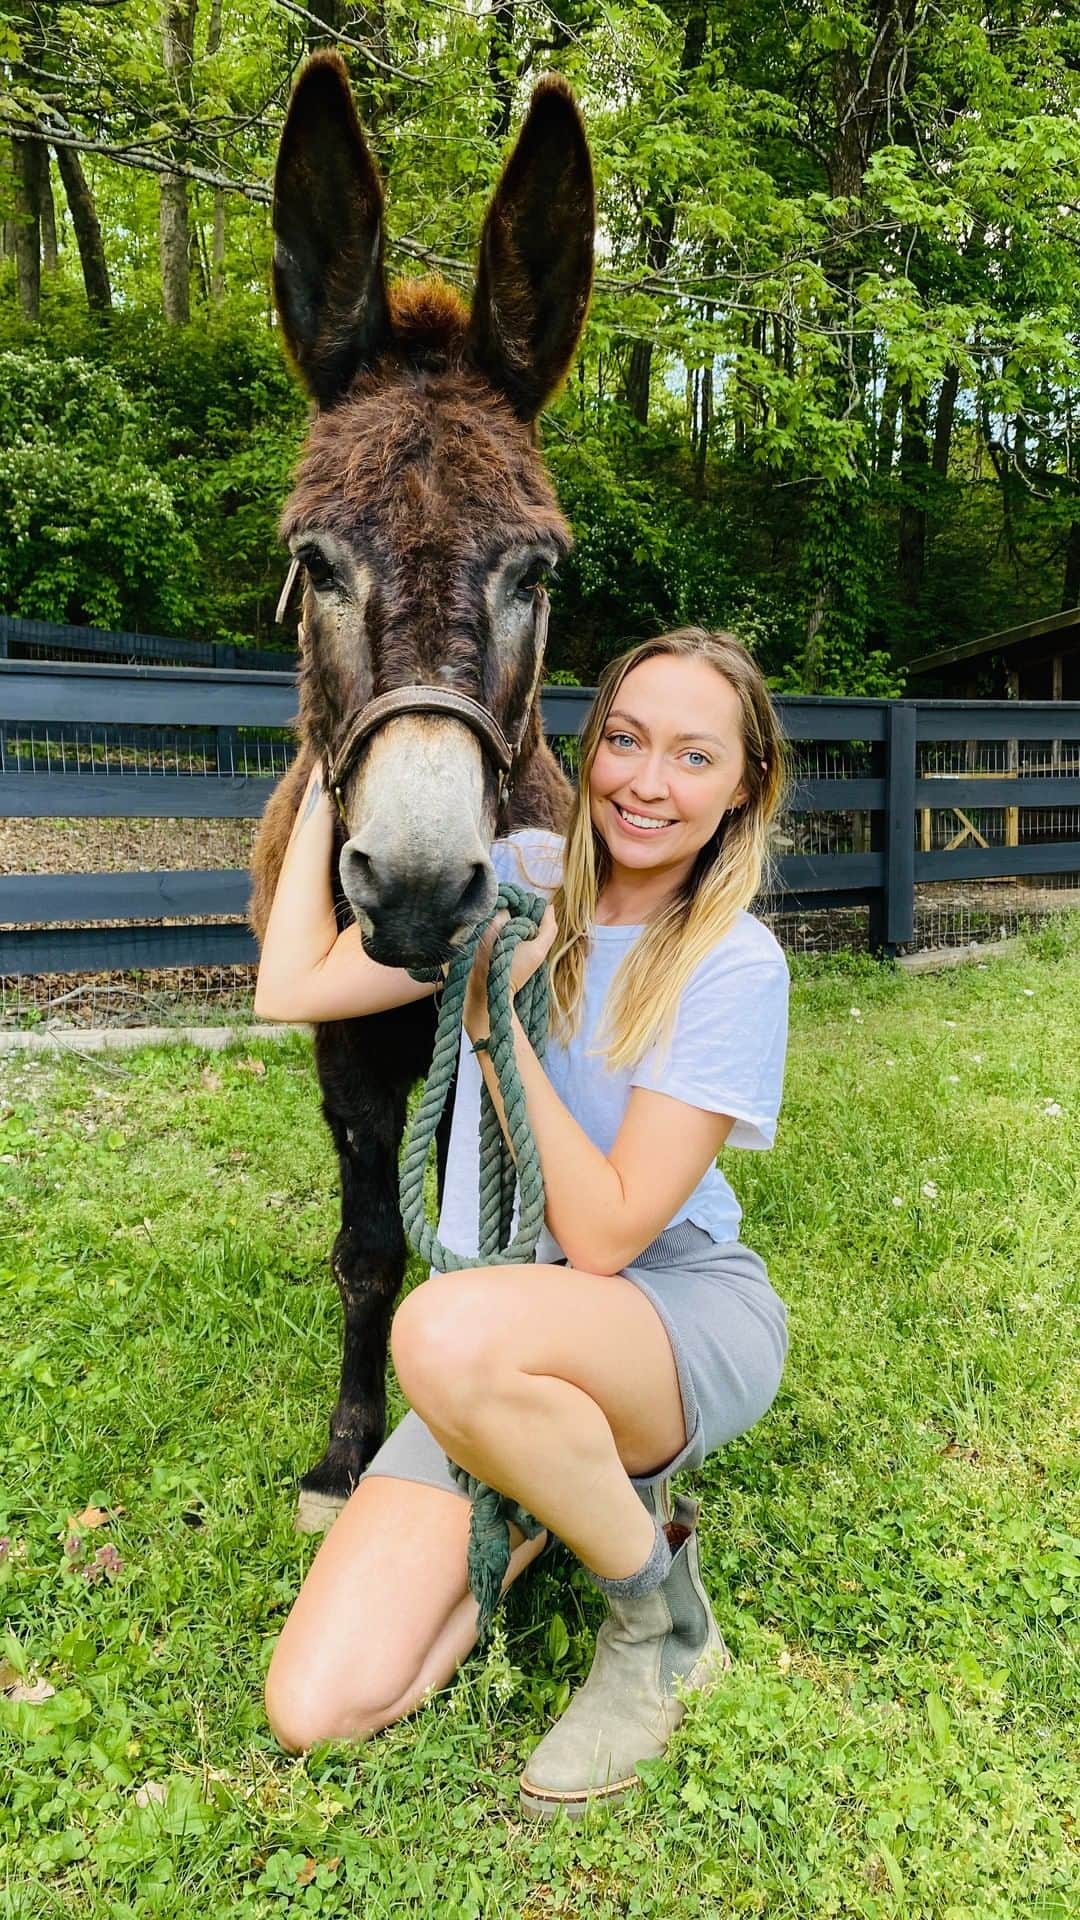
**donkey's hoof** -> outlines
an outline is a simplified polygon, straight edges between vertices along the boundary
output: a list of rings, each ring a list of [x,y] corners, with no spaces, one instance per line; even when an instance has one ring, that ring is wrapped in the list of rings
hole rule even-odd
[[[324,1533],[328,1530],[346,1503],[346,1496],[339,1496],[302,1488],[299,1493],[293,1530],[302,1534]]]

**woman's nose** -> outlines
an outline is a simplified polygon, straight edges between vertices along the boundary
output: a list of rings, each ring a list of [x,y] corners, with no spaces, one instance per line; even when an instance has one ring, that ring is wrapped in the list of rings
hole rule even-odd
[[[665,767],[661,756],[651,757],[636,770],[632,782],[632,788],[642,799],[651,798],[655,799],[663,797],[667,794],[668,786]]]

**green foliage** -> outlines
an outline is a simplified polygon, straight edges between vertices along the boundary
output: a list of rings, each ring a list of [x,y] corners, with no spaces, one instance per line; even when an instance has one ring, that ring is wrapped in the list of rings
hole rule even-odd
[[[871,518],[871,505],[865,487],[850,481],[819,484],[813,494],[805,517],[801,556],[805,601],[810,613],[802,660],[791,662],[780,682],[785,691],[884,698],[893,697],[903,691],[903,674],[892,662],[887,651],[867,645],[872,626],[874,561],[880,558],[880,526]]]
[[[587,681],[625,640],[689,618],[748,630],[778,685],[829,692],[893,693],[914,655],[1047,613],[1078,589],[1066,559],[1080,510],[1074,430],[1080,354],[1080,60],[1069,10],[1036,0],[1019,22],[952,0],[932,11],[883,9],[878,0],[811,0],[790,16],[755,1],[727,10],[698,1],[463,7],[394,0],[352,20],[344,43],[352,80],[388,190],[390,265],[411,273],[436,260],[462,285],[470,283],[479,223],[512,130],[542,69],[562,70],[580,96],[595,151],[600,217],[600,270],[580,366],[550,423],[548,449],[580,540],[556,603],[556,656]],[[189,631],[239,642],[268,640],[281,563],[273,528],[305,411],[283,368],[268,310],[270,235],[265,196],[290,77],[320,33],[318,12],[254,0],[195,10],[194,63],[181,84],[164,63],[157,0],[126,0],[124,7],[11,8],[0,23],[0,118],[21,125],[48,106],[80,135],[116,296],[110,325],[87,322],[76,249],[58,180],[60,263],[45,279],[40,330],[18,326],[15,261],[0,259],[0,340],[109,368],[151,411],[140,458],[159,477],[198,553],[198,572],[180,567],[172,600]],[[190,167],[193,324],[182,337],[151,318],[160,301],[158,166],[169,151]],[[0,578],[2,604],[61,603],[79,563],[58,560],[35,591],[17,570]],[[109,559],[96,602],[142,603],[122,554]],[[101,462],[99,546],[126,504],[114,500]],[[82,481],[59,473],[47,525],[65,526],[64,500]],[[13,212],[12,181],[0,176],[2,212]]]
[[[561,571],[552,598],[556,657],[573,663],[582,684],[593,682],[608,659],[640,639],[685,624],[732,629],[758,651],[767,667],[781,652],[785,635],[784,612],[765,586],[746,577],[733,554],[735,539],[730,516],[716,499],[694,500],[678,442],[668,433],[638,429],[620,413],[609,444],[594,426],[547,437],[546,454],[564,506],[575,532],[576,546]]]
[[[187,620],[195,549],[168,485],[145,458],[151,418],[112,374],[78,359],[45,360],[29,352],[0,352],[0,598],[13,613],[63,622],[176,630]]]
[[[65,304],[48,313],[38,343],[11,328],[18,345],[0,354],[0,430],[12,469],[9,552],[0,551],[0,593],[9,611],[61,620],[180,633],[246,645],[275,645],[284,637],[272,627],[285,556],[275,529],[301,439],[306,409],[274,335],[237,313],[214,325],[177,331],[147,312],[117,316],[105,331]],[[29,495],[34,516],[31,539],[23,530],[32,508],[19,502]]]

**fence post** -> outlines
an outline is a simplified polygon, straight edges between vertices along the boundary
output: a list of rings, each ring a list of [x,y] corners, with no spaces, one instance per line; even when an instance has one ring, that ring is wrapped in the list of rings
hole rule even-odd
[[[872,950],[891,955],[897,947],[911,943],[914,937],[914,859],[915,853],[916,703],[893,701],[886,710],[885,768],[886,806],[882,838],[885,871],[883,892],[870,911],[870,941]]]
[[[217,727],[216,732],[216,752],[217,772],[220,777],[231,777],[236,770],[235,763],[236,729],[232,727]],[[214,643],[213,662],[215,668],[233,668],[236,664],[236,646],[228,643]]]

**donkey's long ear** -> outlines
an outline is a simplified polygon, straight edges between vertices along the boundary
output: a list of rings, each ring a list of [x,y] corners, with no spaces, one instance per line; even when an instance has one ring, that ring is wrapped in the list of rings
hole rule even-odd
[[[320,407],[329,407],[345,392],[355,372],[389,343],[390,329],[383,263],[383,197],[379,178],[363,136],[340,55],[320,52],[307,63],[294,89],[279,149],[275,175],[273,205],[275,298],[288,347],[304,380]]]
[[[591,161],[583,125],[567,84],[552,74],[537,85],[527,117],[486,216],[468,341],[471,358],[507,396],[520,419],[533,421],[568,373],[583,324],[592,282],[595,203]]]

